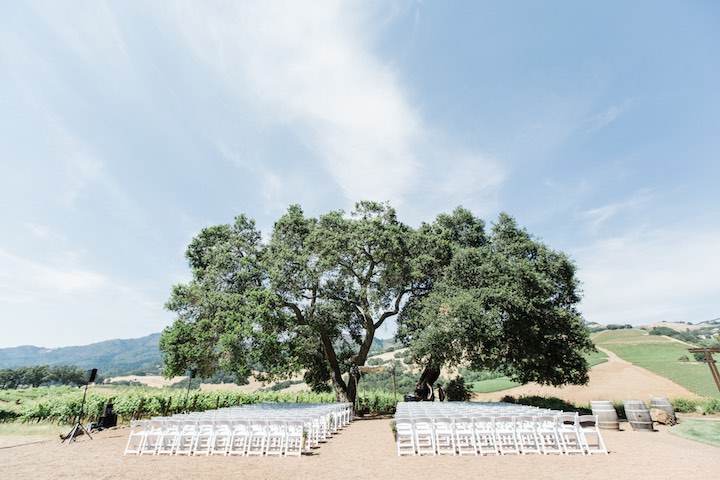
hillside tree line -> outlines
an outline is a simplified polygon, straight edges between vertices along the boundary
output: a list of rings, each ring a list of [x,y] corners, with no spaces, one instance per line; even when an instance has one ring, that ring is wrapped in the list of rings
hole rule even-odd
[[[0,389],[11,389],[31,387],[36,387],[48,385],[72,385],[79,386],[85,384],[86,371],[73,366],[63,365],[58,366],[39,365],[33,366],[20,367],[15,369],[0,369]]]

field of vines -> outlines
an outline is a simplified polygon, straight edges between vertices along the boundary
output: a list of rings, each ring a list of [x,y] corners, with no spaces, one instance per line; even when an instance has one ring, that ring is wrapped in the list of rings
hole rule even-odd
[[[630,330],[604,331],[595,335],[593,339],[597,345],[610,350],[623,359],[668,379],[703,397],[720,398],[720,394],[714,382],[708,364],[703,362],[691,361],[687,349],[691,346],[662,336],[651,335],[639,330]]]
[[[96,421],[103,413],[108,402],[113,403],[113,410],[118,416],[119,423],[126,423],[134,419],[148,418],[152,416],[165,416],[188,411],[200,411],[265,402],[314,403],[326,403],[335,401],[335,395],[331,393],[318,393],[302,392],[292,393],[270,392],[220,392],[190,391],[189,395],[176,389],[162,389],[128,387],[108,389],[95,388],[88,392],[84,410],[84,422]],[[80,412],[83,394],[83,389],[67,387],[40,387],[16,390],[7,390],[0,392],[0,421],[43,422],[54,422],[60,424],[72,423]],[[360,396],[359,401],[360,411],[366,413],[392,413],[394,409],[394,398],[392,393],[373,391]]]

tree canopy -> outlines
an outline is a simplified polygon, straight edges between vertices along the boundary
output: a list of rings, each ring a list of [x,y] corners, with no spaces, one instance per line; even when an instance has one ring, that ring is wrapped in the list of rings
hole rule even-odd
[[[416,361],[439,368],[447,365],[499,371],[522,383],[535,382],[554,385],[586,383],[588,366],[583,353],[594,350],[582,317],[575,307],[580,300],[574,264],[564,254],[553,251],[521,229],[509,215],[501,214],[492,231],[480,245],[458,248],[441,278],[428,295],[410,300],[399,316],[397,337],[409,347]]]
[[[295,204],[276,222],[268,242],[264,242],[253,221],[241,214],[232,225],[218,225],[203,229],[191,242],[186,253],[194,278],[187,284],[174,286],[167,308],[177,313],[177,320],[162,333],[160,344],[169,376],[194,368],[200,376],[209,376],[218,369],[233,372],[240,378],[253,374],[261,379],[280,380],[302,371],[306,382],[316,390],[333,388],[341,399],[354,399],[356,387],[348,373],[366,362],[377,329],[390,318],[398,318],[398,337],[410,347],[416,360],[433,365],[457,365],[464,362],[479,367],[500,369],[522,381],[537,381],[554,384],[587,381],[587,368],[580,351],[593,348],[575,306],[579,299],[574,267],[565,255],[551,251],[515,225],[511,218],[503,214],[489,236],[485,232],[485,223],[463,208],[438,216],[434,222],[414,229],[398,221],[395,210],[382,202],[359,202],[349,216],[337,210],[315,218],[306,216]]]

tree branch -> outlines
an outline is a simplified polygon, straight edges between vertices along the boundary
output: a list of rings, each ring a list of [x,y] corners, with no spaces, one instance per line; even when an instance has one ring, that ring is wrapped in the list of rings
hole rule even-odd
[[[303,314],[301,310],[296,304],[289,302],[284,301],[282,302],[283,306],[290,308],[293,312],[295,316],[298,323],[298,324],[303,325],[307,325],[307,323]]]
[[[398,314],[400,309],[400,305],[404,296],[408,293],[410,293],[413,291],[410,289],[405,289],[400,292],[396,298],[395,303],[393,310],[384,312],[376,323],[373,325],[375,329],[379,328],[386,319],[390,317]]]

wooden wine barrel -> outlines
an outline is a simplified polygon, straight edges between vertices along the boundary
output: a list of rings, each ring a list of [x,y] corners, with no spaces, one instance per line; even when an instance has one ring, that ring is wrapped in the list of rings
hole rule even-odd
[[[592,413],[598,417],[598,427],[601,429],[610,429],[619,430],[619,420],[617,412],[610,401],[599,401],[591,401],[591,405]]]
[[[676,413],[669,399],[664,397],[651,397],[651,403],[650,408],[654,408],[659,409],[665,411],[669,416],[672,423],[677,422]]]
[[[653,422],[648,409],[644,402],[637,400],[624,401],[625,412],[627,419],[634,431],[654,431],[653,426]]]

